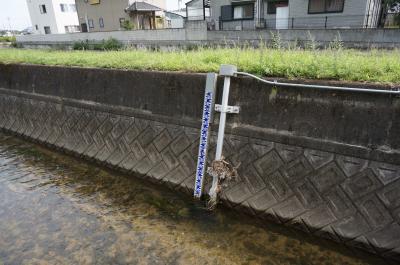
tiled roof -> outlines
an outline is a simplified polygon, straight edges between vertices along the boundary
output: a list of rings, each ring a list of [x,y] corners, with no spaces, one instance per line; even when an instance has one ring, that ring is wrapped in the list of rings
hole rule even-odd
[[[133,4],[129,6],[126,10],[129,11],[162,11],[162,9],[156,6],[149,4],[145,2],[134,2]]]

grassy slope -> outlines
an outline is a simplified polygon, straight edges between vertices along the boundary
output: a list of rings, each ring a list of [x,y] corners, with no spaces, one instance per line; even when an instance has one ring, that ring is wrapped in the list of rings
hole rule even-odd
[[[364,81],[386,83],[400,83],[400,51],[379,51],[375,50],[369,51],[344,50],[336,51],[332,50],[316,51],[260,49],[202,49],[194,51],[160,52],[137,50],[100,52],[86,51],[54,51],[11,49],[0,49],[0,63],[24,63],[48,65],[56,65],[90,67],[174,71],[199,72],[218,71],[220,64],[236,64],[240,70],[264,76],[295,78],[342,80],[351,81]]]

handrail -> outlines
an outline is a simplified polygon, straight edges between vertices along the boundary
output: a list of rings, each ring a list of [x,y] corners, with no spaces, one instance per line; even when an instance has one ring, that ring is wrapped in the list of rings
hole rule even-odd
[[[248,76],[258,80],[259,81],[272,85],[276,85],[288,87],[310,88],[326,90],[346,91],[361,92],[368,93],[389,94],[400,95],[400,90],[390,90],[374,89],[360,88],[344,87],[332,86],[318,85],[302,84],[288,83],[273,81],[266,80],[259,77],[255,75],[244,72],[236,72],[237,76],[238,75]]]

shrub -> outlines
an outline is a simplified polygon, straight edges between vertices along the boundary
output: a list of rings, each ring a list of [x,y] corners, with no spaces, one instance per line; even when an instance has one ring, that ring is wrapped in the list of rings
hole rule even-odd
[[[73,50],[89,50],[89,44],[87,39],[85,43],[84,41],[79,42],[75,42],[73,45]]]
[[[394,18],[395,25],[399,26],[400,28],[400,13],[398,14],[396,14]]]
[[[316,40],[315,36],[312,35],[310,31],[307,32],[308,38],[308,39],[305,44],[305,49],[309,50],[313,50],[313,51],[318,49],[319,44]]]
[[[92,50],[103,51],[120,50],[123,46],[123,44],[119,41],[113,38],[111,38],[107,40],[103,40],[102,42],[98,43],[94,43],[90,44],[88,40],[74,43],[73,48],[75,50]]]
[[[14,36],[0,36],[0,42],[12,42],[10,43],[16,42],[16,37]]]
[[[11,45],[9,45],[13,48],[19,48],[22,46],[18,45],[16,41],[11,42]]]
[[[123,46],[123,44],[119,41],[113,38],[109,38],[109,39],[105,41],[103,40],[102,44],[103,46],[103,50],[108,50],[106,51],[115,50],[120,50]]]
[[[134,29],[134,25],[130,22],[132,21],[126,20],[122,23],[121,27],[126,30],[130,30]]]
[[[343,49],[344,45],[343,41],[342,41],[340,33],[338,31],[338,35],[336,36],[334,40],[329,43],[329,48],[335,50],[339,50]]]
[[[282,47],[282,43],[281,36],[278,30],[277,33],[275,33],[271,31],[270,33],[271,35],[271,40],[272,48],[275,49],[281,49]]]

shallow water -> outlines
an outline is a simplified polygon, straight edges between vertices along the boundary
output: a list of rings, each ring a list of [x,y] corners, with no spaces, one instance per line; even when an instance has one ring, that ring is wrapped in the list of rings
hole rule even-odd
[[[194,203],[191,198],[135,178],[108,171],[87,163],[48,150],[16,138],[0,134],[0,264],[267,264],[322,264],[385,264],[379,258],[362,252],[355,252],[337,244],[309,236],[282,226],[266,223],[219,207],[217,211],[212,213],[205,210],[202,203]]]

